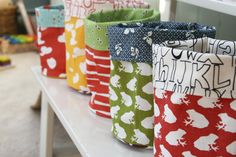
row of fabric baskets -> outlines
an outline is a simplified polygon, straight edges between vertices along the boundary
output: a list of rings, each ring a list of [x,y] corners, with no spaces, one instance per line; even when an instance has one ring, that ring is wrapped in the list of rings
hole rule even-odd
[[[63,6],[44,6],[36,9],[38,25],[38,39],[37,43],[40,50],[42,74],[51,77],[66,78],[69,86],[85,94],[91,94],[91,100],[88,105],[91,110],[100,116],[113,119],[112,133],[119,140],[130,145],[145,148],[154,148],[154,157],[189,157],[222,156],[227,157],[236,156],[236,53],[236,42],[214,39],[216,31],[214,27],[193,23],[163,22],[159,21],[160,16],[159,12],[152,9],[146,9],[150,6],[144,2],[126,1],[119,1],[112,3],[105,2],[100,4],[100,8],[96,8],[96,3],[90,7],[86,7],[78,2],[65,1],[65,12]],[[101,8],[111,9],[108,11],[94,12]],[[126,7],[134,7],[137,9],[122,9]]]

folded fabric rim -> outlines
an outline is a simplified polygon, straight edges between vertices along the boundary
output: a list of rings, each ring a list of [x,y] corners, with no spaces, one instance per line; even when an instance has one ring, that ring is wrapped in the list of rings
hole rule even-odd
[[[236,46],[235,48],[236,42],[232,41],[219,40],[208,38],[206,39],[193,39],[191,43],[189,40],[189,48],[185,49],[171,48],[172,44],[175,48],[177,44],[171,43],[173,44],[164,43],[162,45],[154,44],[153,47],[153,63],[154,87],[163,90],[171,91],[179,93],[202,96],[210,97],[223,98],[236,98]],[[194,50],[199,50],[198,52],[192,51],[193,47],[197,48]],[[187,41],[182,41],[183,45],[187,43]],[[176,41],[181,47],[180,41]]]
[[[127,9],[122,9],[110,11],[102,11],[92,14],[91,14],[86,18],[87,22],[88,23],[100,25],[107,26],[113,25],[121,23],[133,23],[143,21],[147,21],[147,20],[156,16],[160,14],[157,10],[151,9],[144,9],[138,8],[134,9],[130,8],[125,8]]]
[[[66,16],[72,17],[85,18],[90,14],[100,10],[115,10],[125,8],[149,8],[150,6],[149,4],[142,0],[140,1],[132,0],[118,1],[120,0],[107,1],[99,2],[93,1],[91,5],[88,6],[86,0],[84,1],[78,1],[68,0],[64,0],[65,11]],[[91,1],[89,0],[88,0],[89,2]]]
[[[64,27],[64,6],[62,5],[48,5],[46,6],[42,6],[35,9],[36,14],[37,24],[38,26],[43,28],[52,27],[57,27],[61,28]]]
[[[103,50],[108,50],[109,46],[108,39],[108,34],[107,30],[108,26],[109,26],[121,23],[130,23],[141,22],[156,21],[160,19],[160,14],[158,11],[151,9],[120,9],[120,10],[101,12],[100,12],[92,14],[85,19],[85,41],[87,45],[94,49],[105,51]]]
[[[203,37],[205,36],[213,38],[215,37],[216,31],[215,27],[203,25],[195,23],[171,22],[153,22],[149,23],[125,24],[120,24],[109,27],[108,29],[110,44],[111,59],[114,60],[132,61],[139,62],[145,62],[152,63],[152,44],[158,44],[165,41],[174,40],[184,40]]]

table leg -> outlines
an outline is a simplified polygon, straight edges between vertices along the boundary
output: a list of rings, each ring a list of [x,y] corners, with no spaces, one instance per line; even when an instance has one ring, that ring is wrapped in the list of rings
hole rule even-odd
[[[162,21],[166,21],[175,20],[176,12],[176,5],[177,1],[176,3],[177,0],[160,0],[159,4],[159,8],[161,15],[161,19]]]
[[[41,118],[40,143],[40,157],[52,157],[53,155],[53,137],[54,119],[54,113],[51,107],[48,102],[48,99],[44,92],[42,92],[42,96],[41,113]]]
[[[34,104],[30,107],[34,110],[38,110],[42,107],[41,106],[42,92],[40,91],[39,95],[35,103],[36,104]]]

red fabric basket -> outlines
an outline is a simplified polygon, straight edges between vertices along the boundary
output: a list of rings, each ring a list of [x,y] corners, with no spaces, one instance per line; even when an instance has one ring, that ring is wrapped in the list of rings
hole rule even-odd
[[[42,7],[36,8],[36,14],[38,26],[37,37],[37,45],[39,49],[40,53],[40,57],[42,73],[46,76],[60,78],[65,78],[66,76],[66,57],[65,48],[64,27],[64,11],[63,6],[44,6]]]

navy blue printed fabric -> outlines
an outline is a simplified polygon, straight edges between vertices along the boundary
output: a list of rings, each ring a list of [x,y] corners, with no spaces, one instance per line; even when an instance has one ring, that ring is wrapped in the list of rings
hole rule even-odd
[[[204,37],[208,37],[215,38],[216,31],[215,27],[197,24],[195,23],[166,22],[153,22],[151,23],[146,23],[128,24],[130,25],[125,24],[121,24],[109,27],[108,29],[111,59],[113,60],[141,62],[152,63],[152,44],[159,44],[166,41],[183,40],[199,38]]]

